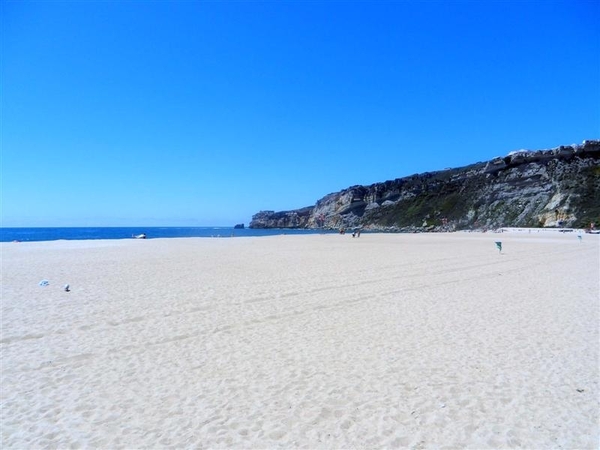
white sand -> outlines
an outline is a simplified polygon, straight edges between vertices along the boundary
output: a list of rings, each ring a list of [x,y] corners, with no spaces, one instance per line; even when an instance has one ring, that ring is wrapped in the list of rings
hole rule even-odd
[[[545,235],[455,233],[419,235],[324,235],[221,239],[175,239],[25,243],[2,243],[2,317],[1,448],[401,448],[599,448],[599,389],[600,257],[599,236]],[[503,255],[495,249],[495,240],[503,241]],[[44,278],[51,283],[45,288],[37,284]],[[61,290],[67,282],[72,292]]]

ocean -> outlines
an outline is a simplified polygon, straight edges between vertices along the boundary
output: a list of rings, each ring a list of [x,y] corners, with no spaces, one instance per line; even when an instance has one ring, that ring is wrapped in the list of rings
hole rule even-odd
[[[314,234],[333,233],[337,231],[329,230],[279,229],[235,229],[231,227],[80,227],[40,228],[0,228],[0,242],[27,241],[79,240],[102,239],[129,239],[142,233],[146,235],[147,239],[160,238],[205,237],[236,237],[267,236],[287,234]]]

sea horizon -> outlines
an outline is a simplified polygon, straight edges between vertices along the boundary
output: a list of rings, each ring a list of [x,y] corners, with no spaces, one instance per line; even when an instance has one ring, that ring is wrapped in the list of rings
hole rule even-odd
[[[315,234],[336,232],[333,230],[311,229],[292,229],[282,228],[270,229],[236,228],[232,226],[205,226],[201,227],[181,226],[152,226],[148,227],[138,226],[120,227],[116,226],[102,227],[41,227],[0,227],[0,242],[33,242],[63,240],[129,239],[144,234],[146,239],[161,238],[206,237],[252,237],[269,236],[285,234]]]

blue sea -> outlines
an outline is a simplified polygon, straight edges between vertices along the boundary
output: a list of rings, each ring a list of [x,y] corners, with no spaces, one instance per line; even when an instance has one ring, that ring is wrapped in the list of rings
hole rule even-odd
[[[134,235],[145,234],[147,239],[160,238],[205,237],[234,237],[267,236],[287,234],[292,235],[334,233],[336,231],[326,230],[279,229],[235,229],[231,227],[66,227],[62,228],[0,228],[0,242],[25,241],[81,240],[102,239],[131,239]]]

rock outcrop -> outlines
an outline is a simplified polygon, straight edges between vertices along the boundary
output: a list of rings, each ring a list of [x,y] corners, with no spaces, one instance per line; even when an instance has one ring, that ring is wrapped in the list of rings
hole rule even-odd
[[[306,207],[297,210],[277,212],[273,211],[262,211],[254,215],[253,216],[249,226],[251,228],[309,228],[313,227],[309,223],[313,211],[313,207]]]
[[[424,173],[365,186],[353,186],[336,193],[329,194],[317,201],[314,206],[283,212],[263,211],[253,216],[249,228],[348,228],[355,227],[394,231],[433,231],[467,229],[488,229],[506,226],[531,227],[588,227],[591,222],[600,223],[600,140],[589,140],[580,145],[564,146],[549,150],[512,152],[505,156],[459,168]]]

